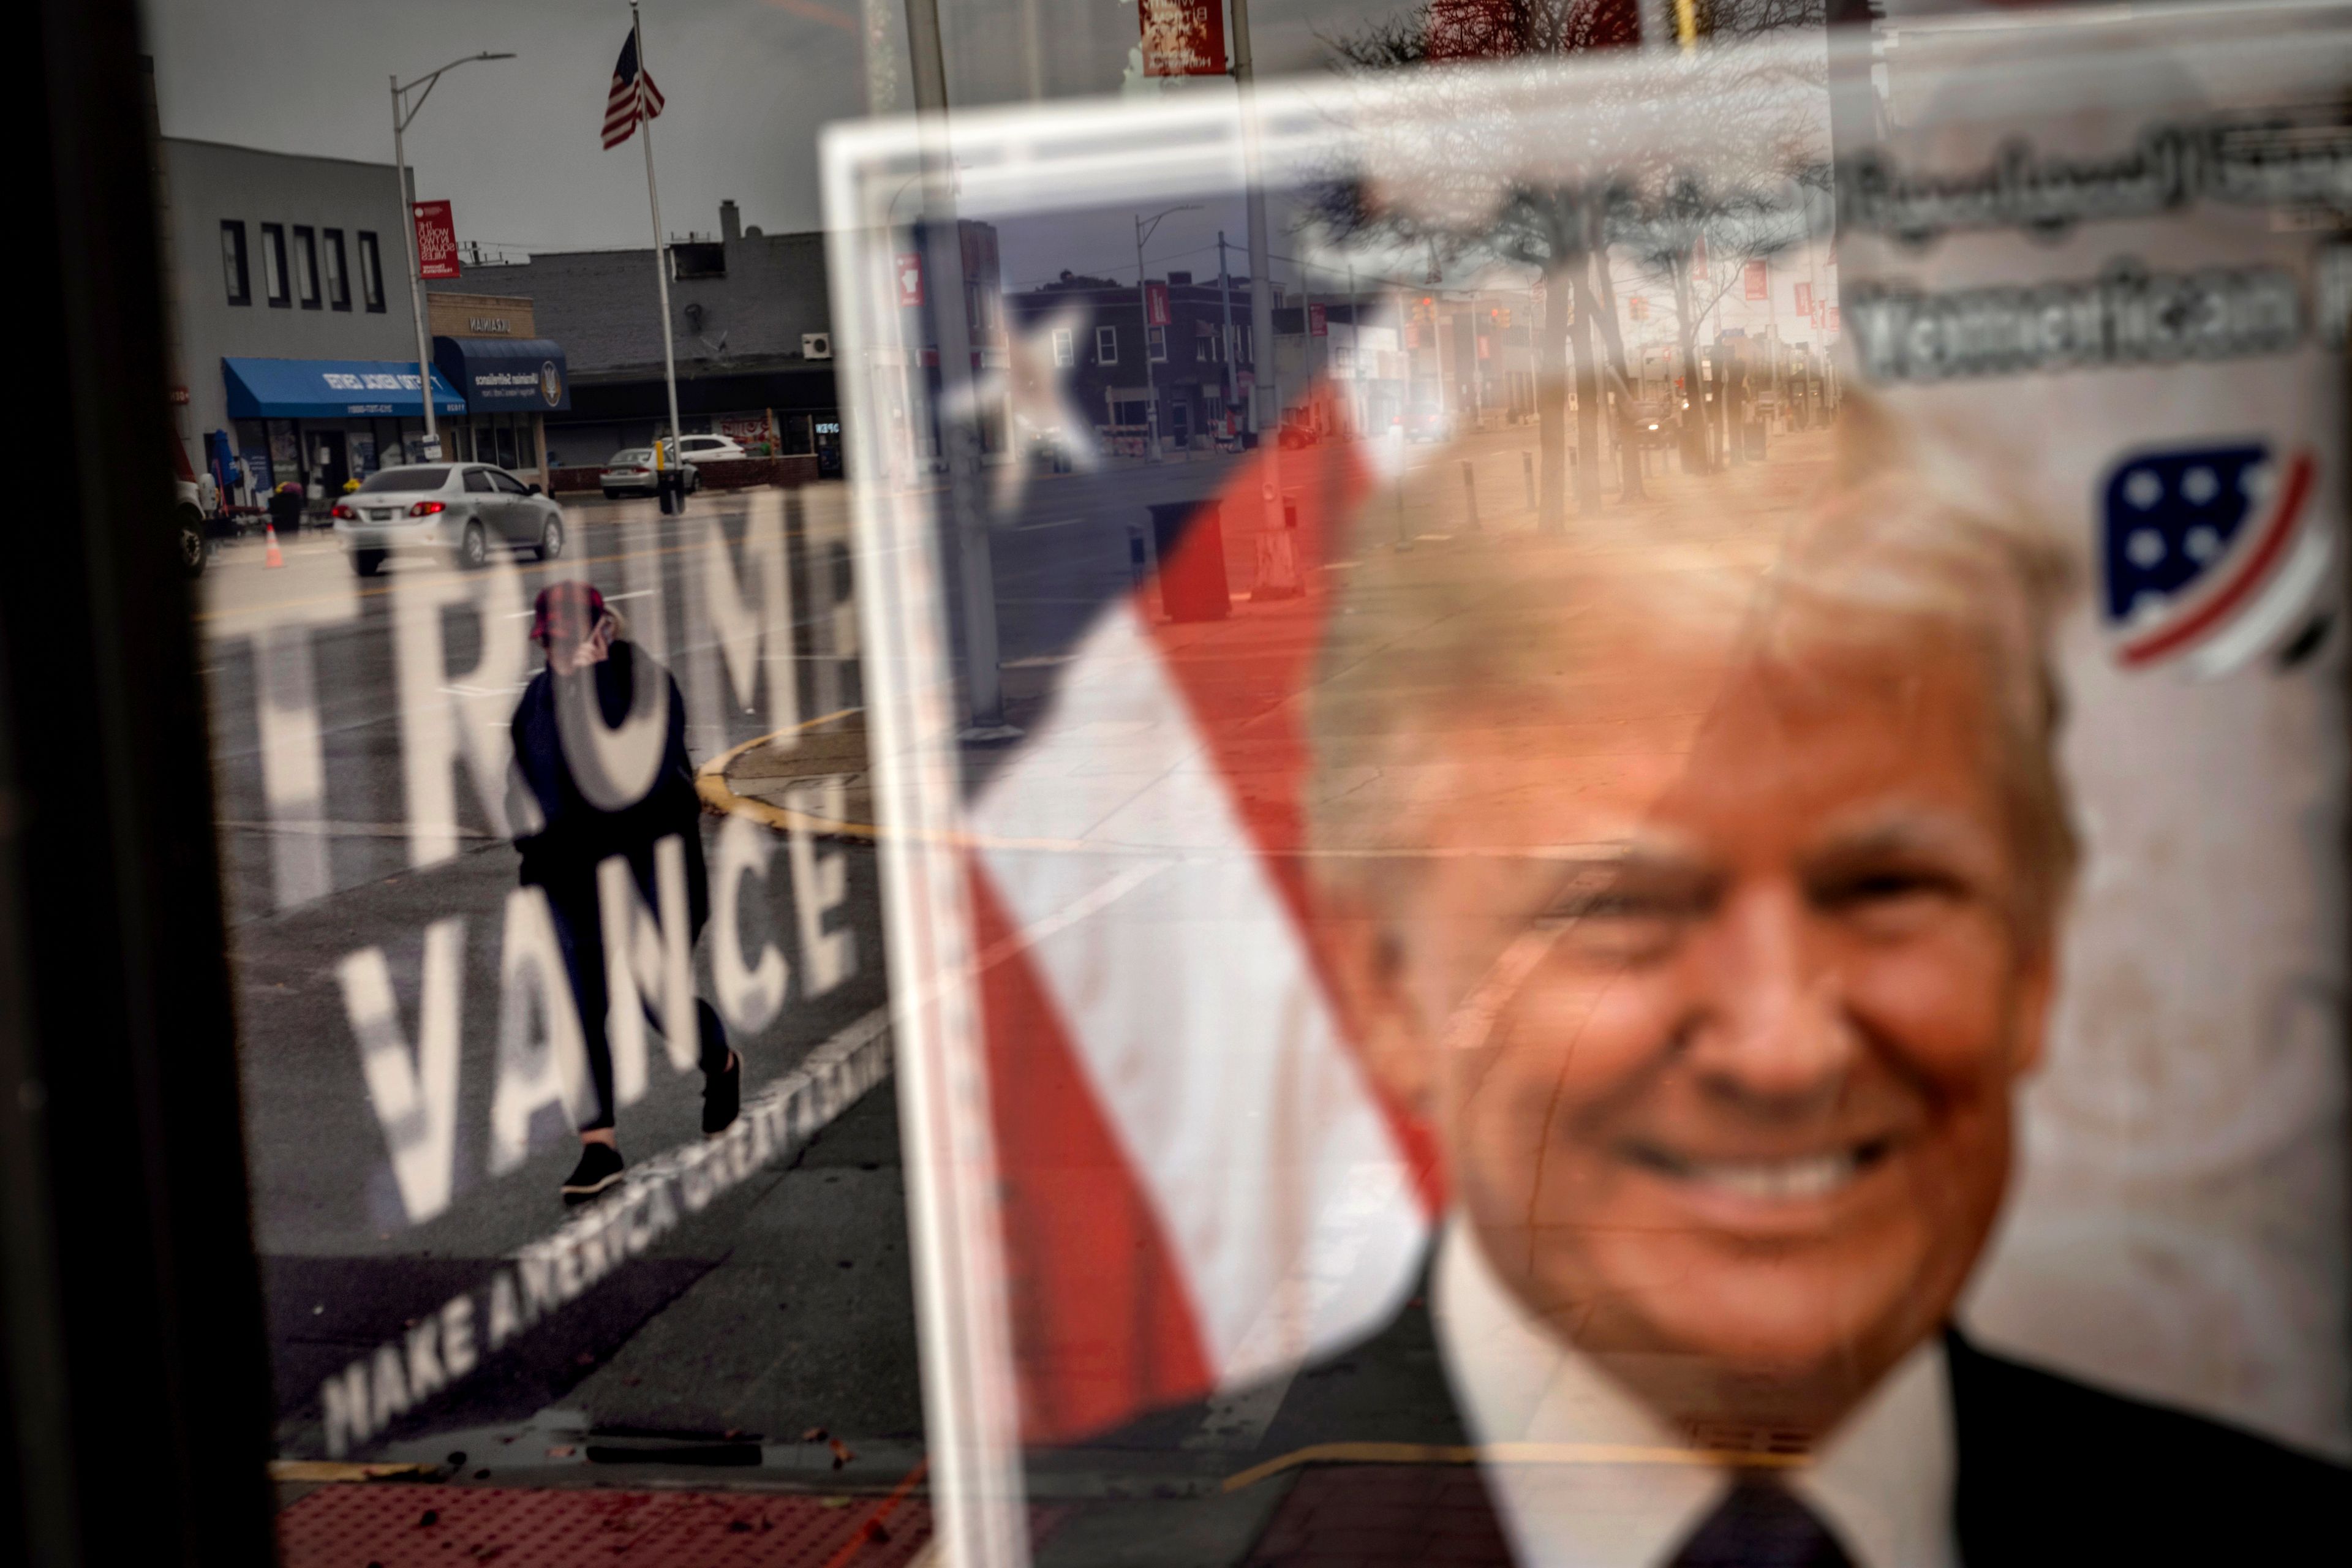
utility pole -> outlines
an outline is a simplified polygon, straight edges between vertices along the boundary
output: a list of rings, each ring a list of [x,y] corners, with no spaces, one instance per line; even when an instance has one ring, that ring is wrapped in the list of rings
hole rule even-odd
[[[1178,212],[1201,210],[1196,203],[1167,208],[1147,220],[1138,214],[1135,218],[1137,238],[1138,297],[1142,331],[1141,351],[1147,384],[1148,449],[1150,460],[1157,462],[1161,455],[1157,387],[1151,352],[1151,321],[1148,282],[1145,273],[1144,246],[1164,218]]]
[[[429,348],[419,264],[415,247],[414,195],[411,189],[404,157],[404,130],[418,112],[441,77],[460,65],[477,61],[515,58],[513,52],[484,52],[453,61],[404,86],[394,75],[389,78],[394,135],[395,174],[403,214],[401,225],[417,348],[420,397],[425,431],[425,455],[436,460],[440,455],[433,393]],[[407,103],[405,95],[421,88],[414,103]]]
[[[1150,350],[1151,326],[1148,283],[1143,248],[1146,233],[1142,217],[1135,215],[1136,253],[1139,276],[1137,289],[1140,331],[1139,345],[1147,384],[1147,460],[1158,464],[1161,457],[1156,379]]]
[[[924,263],[927,299],[938,340],[940,390],[933,411],[946,468],[947,492],[958,554],[970,721],[959,738],[969,743],[998,743],[1019,739],[1024,732],[1004,721],[992,551],[986,502],[980,481],[980,413],[973,392],[972,349],[959,221],[954,202],[951,158],[946,132],[947,87],[937,0],[907,0],[910,63],[917,112],[925,135]]]
[[[1229,271],[1226,259],[1227,243],[1224,232],[1220,230],[1218,236],[1219,269],[1223,322],[1222,357],[1223,362],[1224,400],[1229,419],[1237,403],[1236,364],[1238,346],[1234,328]]]
[[[1254,94],[1254,70],[1248,0],[1230,0],[1234,30],[1233,72],[1238,88],[1243,127],[1250,279],[1253,380],[1252,425],[1263,441],[1270,429],[1278,435],[1281,409],[1276,356],[1264,174],[1260,158]]]

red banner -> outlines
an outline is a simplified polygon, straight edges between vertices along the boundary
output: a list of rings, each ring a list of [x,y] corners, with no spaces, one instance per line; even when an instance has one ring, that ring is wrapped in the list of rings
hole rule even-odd
[[[1307,306],[1308,331],[1310,336],[1319,337],[1328,336],[1328,324],[1327,307],[1319,304]]]
[[[1840,308],[1832,304],[1825,307],[1825,331],[1835,332],[1841,331]]]
[[[1746,262],[1743,281],[1745,300],[1760,301],[1769,298],[1768,263],[1761,259]]]
[[[1226,71],[1223,0],[1139,0],[1143,71],[1149,77],[1220,75]]]
[[[1812,315],[1812,288],[1810,282],[1800,282],[1794,285],[1794,302],[1796,310],[1801,315],[1809,316]]]
[[[1147,282],[1145,289],[1146,312],[1147,325],[1164,328],[1171,323],[1171,312],[1169,289],[1165,282]]]
[[[453,279],[461,277],[451,204],[446,200],[414,202],[412,209],[420,278],[427,279]]]
[[[924,301],[921,258],[918,252],[902,252],[894,257],[894,269],[898,303],[902,308],[920,307]]]

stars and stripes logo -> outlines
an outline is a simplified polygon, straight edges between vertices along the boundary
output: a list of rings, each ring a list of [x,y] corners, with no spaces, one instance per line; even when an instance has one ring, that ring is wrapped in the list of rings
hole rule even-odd
[[[635,132],[639,122],[657,117],[665,106],[665,100],[650,75],[640,64],[637,34],[634,28],[624,43],[612,77],[603,130],[603,146],[608,150],[626,141]]]
[[[2099,553],[2104,616],[2113,633],[2116,657],[2128,669],[2177,663],[2193,675],[2213,677],[2234,670],[2291,633],[2326,574],[2333,549],[2329,532],[2310,517],[2316,464],[2309,449],[2277,458],[2266,442],[2242,442],[2137,451],[2116,464],[2104,488]]]

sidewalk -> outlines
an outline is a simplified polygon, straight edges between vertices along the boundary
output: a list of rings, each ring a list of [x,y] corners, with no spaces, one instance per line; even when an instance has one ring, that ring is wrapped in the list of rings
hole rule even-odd
[[[868,840],[876,836],[863,709],[853,709],[809,721],[799,728],[759,738],[707,760],[698,770],[697,787],[708,811],[745,816],[772,828]],[[837,795],[827,786],[839,784]]]

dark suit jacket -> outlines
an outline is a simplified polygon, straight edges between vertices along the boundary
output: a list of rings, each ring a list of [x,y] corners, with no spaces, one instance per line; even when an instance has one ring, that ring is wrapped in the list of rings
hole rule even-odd
[[[1955,1331],[1946,1334],[1958,1441],[1957,1535],[1968,1568],[2052,1563],[2074,1568],[2337,1561],[2352,1535],[2352,1471],[2208,1419],[2130,1399],[1985,1352]],[[1470,1466],[1367,1465],[1318,1467],[1303,1473],[1247,1561],[1251,1568],[1299,1564],[1442,1563],[1507,1567],[1512,1563],[1492,1498]],[[1425,1311],[1417,1303],[1375,1342],[1303,1374],[1263,1451],[1277,1451],[1340,1419],[1383,1441],[1409,1440],[1389,1413],[1418,1411],[1423,1443],[1463,1445],[1465,1427],[1444,1377]]]

